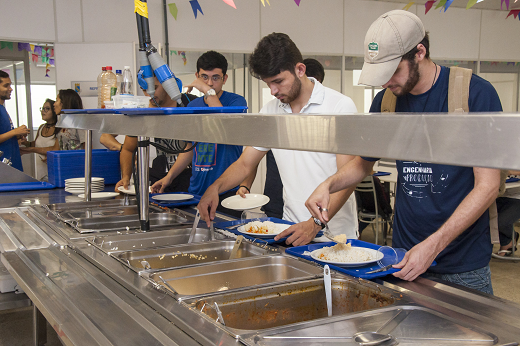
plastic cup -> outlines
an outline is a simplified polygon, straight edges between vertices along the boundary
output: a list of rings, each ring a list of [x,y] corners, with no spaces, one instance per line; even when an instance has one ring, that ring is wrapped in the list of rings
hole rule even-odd
[[[266,218],[267,216],[265,213],[256,211],[254,211],[246,210],[242,212],[241,217],[241,221],[244,222],[247,220],[251,219],[253,221],[260,221],[261,218]]]
[[[380,257],[382,253],[382,258],[377,262],[380,267],[382,268],[390,265],[394,265],[400,262],[400,258],[401,260],[406,252],[407,251],[401,248],[395,248],[395,249],[389,246],[382,246],[377,250],[378,252],[378,257]]]

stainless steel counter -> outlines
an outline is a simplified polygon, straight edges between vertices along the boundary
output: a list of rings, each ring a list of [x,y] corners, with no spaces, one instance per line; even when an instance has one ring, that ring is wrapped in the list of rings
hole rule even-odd
[[[332,345],[358,345],[350,338],[354,332],[364,330],[390,330],[399,337],[400,345],[448,345],[457,344],[486,345],[517,345],[520,338],[520,305],[474,291],[420,278],[409,283],[389,276],[376,282],[382,290],[396,298],[395,304],[380,309],[346,314],[257,331],[231,330],[198,313],[190,300],[179,300],[166,289],[156,287],[142,275],[86,241],[85,237],[70,237],[70,227],[52,217],[39,203],[56,199],[64,194],[59,189],[40,193],[2,193],[0,201],[9,200],[8,208],[0,209],[0,216],[8,220],[25,215],[33,224],[22,225],[22,221],[2,225],[0,232],[0,245],[11,250],[2,253],[2,261],[67,345],[283,345],[313,345],[326,343]],[[23,242],[24,250],[12,246],[12,239]],[[32,238],[47,240],[47,247],[43,241],[28,244]],[[339,279],[349,277],[335,274]],[[282,287],[290,282],[281,282]],[[27,237],[32,231],[33,237]]]

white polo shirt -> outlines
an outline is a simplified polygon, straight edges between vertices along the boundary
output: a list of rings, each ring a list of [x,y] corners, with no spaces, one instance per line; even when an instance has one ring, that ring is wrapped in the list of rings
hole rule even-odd
[[[279,149],[271,149],[276,161],[283,185],[284,219],[294,222],[302,222],[307,220],[312,216],[305,206],[305,202],[318,185],[337,172],[336,154],[299,151]],[[332,89],[325,87],[314,78],[308,77],[315,84],[308,104],[302,108],[301,113],[308,114],[319,113],[323,114],[340,113],[357,113],[356,106],[350,98]],[[357,208],[354,194],[352,194],[345,204],[329,223],[329,228],[333,234],[346,234],[348,238],[358,238],[358,230]],[[277,98],[268,103],[261,109],[260,113],[271,114],[292,113],[290,105],[283,103]],[[335,125],[331,124],[330,129],[327,133],[317,134],[316,141],[325,136],[336,136]],[[292,131],[300,132],[306,129],[292,128],[288,126],[285,130],[288,134]],[[268,151],[270,148],[256,147],[254,148],[261,151]]]

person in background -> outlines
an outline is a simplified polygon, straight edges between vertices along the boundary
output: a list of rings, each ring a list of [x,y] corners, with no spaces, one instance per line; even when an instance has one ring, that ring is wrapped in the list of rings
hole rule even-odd
[[[306,70],[301,53],[289,36],[282,33],[273,33],[261,39],[249,59],[250,70],[253,76],[264,81],[276,98],[265,105],[260,112],[266,114],[286,113],[296,117],[301,113],[356,113],[356,106],[350,98],[336,91],[325,87],[314,78],[306,76]],[[272,149],[283,184],[284,209],[283,218],[297,223],[275,237],[275,240],[288,236],[286,243],[296,246],[309,243],[322,228],[305,208],[304,202],[313,189],[326,178],[334,173],[342,166],[354,158],[348,155],[341,155],[290,150]],[[218,194],[238,184],[251,174],[269,149],[257,147],[246,147],[239,160],[232,165],[207,189],[198,206],[201,217],[208,223],[214,219],[218,200]],[[331,214],[337,214],[329,225],[332,232],[337,235],[345,232],[348,238],[357,238],[357,211],[353,188],[334,194],[334,202],[330,205]]]
[[[10,75],[4,71],[0,70],[0,149],[3,153],[0,159],[0,161],[4,159],[8,159],[12,162],[11,166],[23,172],[21,157],[18,140],[25,140],[26,137],[31,131],[24,125],[14,128],[12,121],[5,107],[5,101],[10,99],[12,90]]]
[[[183,171],[192,163],[192,174],[188,192],[197,195],[202,195],[211,184],[234,162],[239,158],[243,150],[242,146],[218,144],[214,143],[198,143],[192,151],[180,154],[166,176],[152,185],[152,191],[162,193],[173,181]],[[228,64],[226,58],[220,53],[213,51],[208,51],[200,56],[197,63],[196,79],[187,87],[189,93],[194,88],[203,93],[204,97],[197,98],[189,103],[188,107],[200,107],[247,106],[246,100],[240,95],[224,91],[223,87],[227,80],[227,72]],[[235,194],[238,184],[220,192],[220,200],[224,199]],[[218,210],[231,215],[239,217],[242,213],[222,207],[219,202]],[[190,143],[187,148],[192,148]]]
[[[122,185],[124,189],[129,189],[130,180],[132,173],[132,161],[133,155],[137,148],[137,137],[131,136],[125,136],[124,142],[121,146],[120,163],[122,178],[115,186],[115,190],[117,193]],[[152,184],[165,177],[169,170],[176,161],[178,155],[168,153],[156,148],[157,156],[153,161],[150,170],[150,180]],[[188,192],[191,175],[191,167],[187,167],[175,178],[169,186],[165,188],[165,192]],[[156,77],[154,77],[155,88],[154,101],[161,107],[177,107],[178,103],[172,99],[166,92]],[[185,142],[172,139],[155,138],[154,142],[159,144],[171,150],[180,150],[185,146]],[[192,100],[198,98],[194,95],[190,94],[182,94],[181,100],[184,107]],[[149,107],[156,107],[154,102],[150,101]]]
[[[25,154],[33,153],[37,154],[36,163],[36,168],[37,174],[36,179],[43,181],[47,181],[47,175],[48,171],[47,164],[47,158],[46,154],[49,149],[50,148],[54,147],[56,140],[56,134],[61,130],[56,127],[57,119],[57,115],[54,109],[54,105],[55,101],[47,98],[43,105],[40,109],[42,118],[46,122],[38,128],[36,137],[34,141],[25,141],[20,143],[26,147],[20,147],[20,151],[22,155]]]
[[[505,181],[508,175],[520,175],[520,171],[503,171],[499,196],[496,200],[498,219],[498,228],[499,232],[500,248],[496,255],[503,257],[503,256],[508,257],[513,255],[513,248],[512,237],[515,236],[515,252],[518,245],[519,233],[514,230],[514,223],[520,219],[520,195],[513,191],[517,189],[506,190],[506,186]]]
[[[63,128],[56,134],[56,142],[52,150],[73,150],[84,149],[85,145],[85,131],[81,130]],[[69,89],[61,89],[58,93],[54,107],[56,114],[60,114],[63,109],[83,109],[83,106],[81,98],[76,91]]]
[[[401,270],[392,275],[410,282],[427,271],[427,275],[488,293],[493,294],[489,266],[492,250],[488,209],[497,196],[500,184],[500,171],[496,169],[454,166],[424,162],[397,160],[398,175],[394,217],[392,246],[408,250],[403,260],[393,267]],[[383,96],[387,90],[397,97],[395,112],[448,112],[448,92],[450,73],[449,68],[436,65],[429,57],[429,38],[420,19],[409,11],[395,10],[381,15],[370,27],[365,38],[365,59],[359,82],[361,84],[386,88],[377,94],[372,103],[370,112],[381,112]],[[305,204],[312,214],[323,222],[328,220],[326,209],[329,203],[329,194],[345,188],[355,187],[362,179],[372,172],[376,159],[357,157],[317,187]],[[473,74],[470,81],[468,103],[470,112],[493,112],[502,110],[498,94],[489,82]],[[430,267],[434,259],[438,265]]]
[[[325,76],[325,71],[323,65],[317,60],[312,58],[308,58],[303,60],[303,62],[306,67],[306,75],[309,77],[313,77],[321,83],[323,84],[323,83]]]
[[[283,186],[275,159],[272,151],[269,150],[266,155],[266,177],[264,189],[264,195],[269,196],[269,202],[265,205],[260,208],[267,216],[282,219],[284,206],[283,197]],[[318,60],[311,58],[303,59],[303,63],[306,67],[306,76],[314,78],[322,84],[325,77],[325,72],[323,66]],[[253,173],[249,176],[241,183],[237,193],[238,194],[245,198],[245,194],[250,192],[251,187],[256,176],[256,168]]]

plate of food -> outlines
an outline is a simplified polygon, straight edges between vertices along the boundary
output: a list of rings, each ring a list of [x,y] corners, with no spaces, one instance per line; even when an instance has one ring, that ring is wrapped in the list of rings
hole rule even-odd
[[[170,193],[166,194],[162,194],[153,196],[151,198],[157,201],[181,201],[188,200],[194,198],[194,196],[190,194]]]
[[[383,254],[374,249],[362,247],[354,247],[349,243],[347,244],[337,244],[333,246],[320,248],[315,250],[310,253],[310,256],[317,261],[342,267],[358,267],[374,263],[380,260],[383,256]]]
[[[261,238],[273,238],[291,226],[290,224],[275,223],[270,221],[253,221],[237,228],[237,231],[246,235]]]

